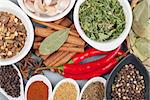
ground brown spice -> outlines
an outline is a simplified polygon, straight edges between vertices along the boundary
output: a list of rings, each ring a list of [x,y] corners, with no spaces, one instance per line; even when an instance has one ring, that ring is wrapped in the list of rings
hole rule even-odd
[[[94,82],[92,83],[84,90],[81,100],[103,100],[104,98],[104,87],[103,83],[96,81],[98,82]]]
[[[62,83],[57,89],[54,95],[54,100],[76,100],[77,96],[77,91],[74,85],[70,83],[66,82],[67,83]]]
[[[44,82],[40,81],[35,81],[37,82],[34,82],[30,85],[28,90],[27,93],[27,100],[48,100],[48,87]]]

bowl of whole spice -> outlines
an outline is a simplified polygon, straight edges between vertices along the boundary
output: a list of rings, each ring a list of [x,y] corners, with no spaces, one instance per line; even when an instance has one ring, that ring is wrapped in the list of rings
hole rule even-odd
[[[91,79],[84,85],[84,86],[81,91],[80,98],[79,100],[105,100],[105,96],[104,92],[105,94],[105,89],[106,79],[105,79],[101,77],[95,77]]]
[[[132,54],[130,54],[130,55],[123,59],[114,69],[110,75],[110,77],[108,79],[106,87],[106,99],[109,100],[149,100],[150,96],[150,80],[148,72],[144,66],[138,58],[137,58]]]
[[[53,99],[51,100],[78,100],[79,99],[79,95],[80,91],[79,87],[75,80],[67,78],[68,79],[64,79],[59,82],[55,87],[53,91]]]
[[[25,89],[25,100],[52,100],[52,86],[50,82],[45,76],[41,75],[36,75],[32,77],[31,77],[27,83]]]
[[[23,80],[20,72],[18,68],[14,65],[9,65],[7,66],[0,66],[0,93],[1,93],[9,100],[24,100],[24,91]]]
[[[78,0],[75,7],[74,12],[74,23],[77,30],[80,35],[88,44],[97,49],[103,51],[110,51],[115,49],[120,45],[121,45],[126,38],[131,28],[132,22],[132,11],[129,2],[126,0]]]
[[[1,0],[0,3],[0,65],[9,65],[17,62],[23,58],[29,51],[31,49],[34,38],[34,33],[32,24],[30,20],[26,14],[15,4],[10,1],[5,0]]]

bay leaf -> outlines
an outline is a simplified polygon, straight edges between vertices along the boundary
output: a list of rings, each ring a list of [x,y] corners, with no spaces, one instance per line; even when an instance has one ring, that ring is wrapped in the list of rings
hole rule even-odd
[[[140,38],[136,39],[135,45],[138,50],[141,54],[142,55],[146,57],[150,57],[150,41],[144,38]]]
[[[68,37],[68,32],[69,34],[70,29],[66,28],[68,29],[62,29],[64,30],[57,31],[50,35],[48,37],[43,40],[39,48],[39,52],[43,55],[49,55],[55,52],[56,51],[64,44]]]
[[[134,8],[133,13],[134,18],[133,19],[133,23],[132,28],[136,34],[140,36],[141,37],[142,37],[146,38],[150,40],[150,18],[149,20],[150,16],[150,4],[148,0],[144,0],[142,1]]]

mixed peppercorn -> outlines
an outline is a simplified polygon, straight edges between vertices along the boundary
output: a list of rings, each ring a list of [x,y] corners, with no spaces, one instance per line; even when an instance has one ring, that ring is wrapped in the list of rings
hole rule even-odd
[[[112,86],[112,90],[111,97],[112,95],[112,100],[144,100],[144,99],[145,83],[144,78],[141,74],[140,76],[140,72],[136,69],[134,65],[130,64],[129,65],[125,65],[116,76],[114,82]]]

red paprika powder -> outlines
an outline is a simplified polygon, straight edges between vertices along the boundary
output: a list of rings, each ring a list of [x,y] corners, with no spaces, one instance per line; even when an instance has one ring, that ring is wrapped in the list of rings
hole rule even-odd
[[[48,100],[48,86],[42,81],[35,81],[37,82],[33,82],[29,87],[27,93],[27,100]]]

